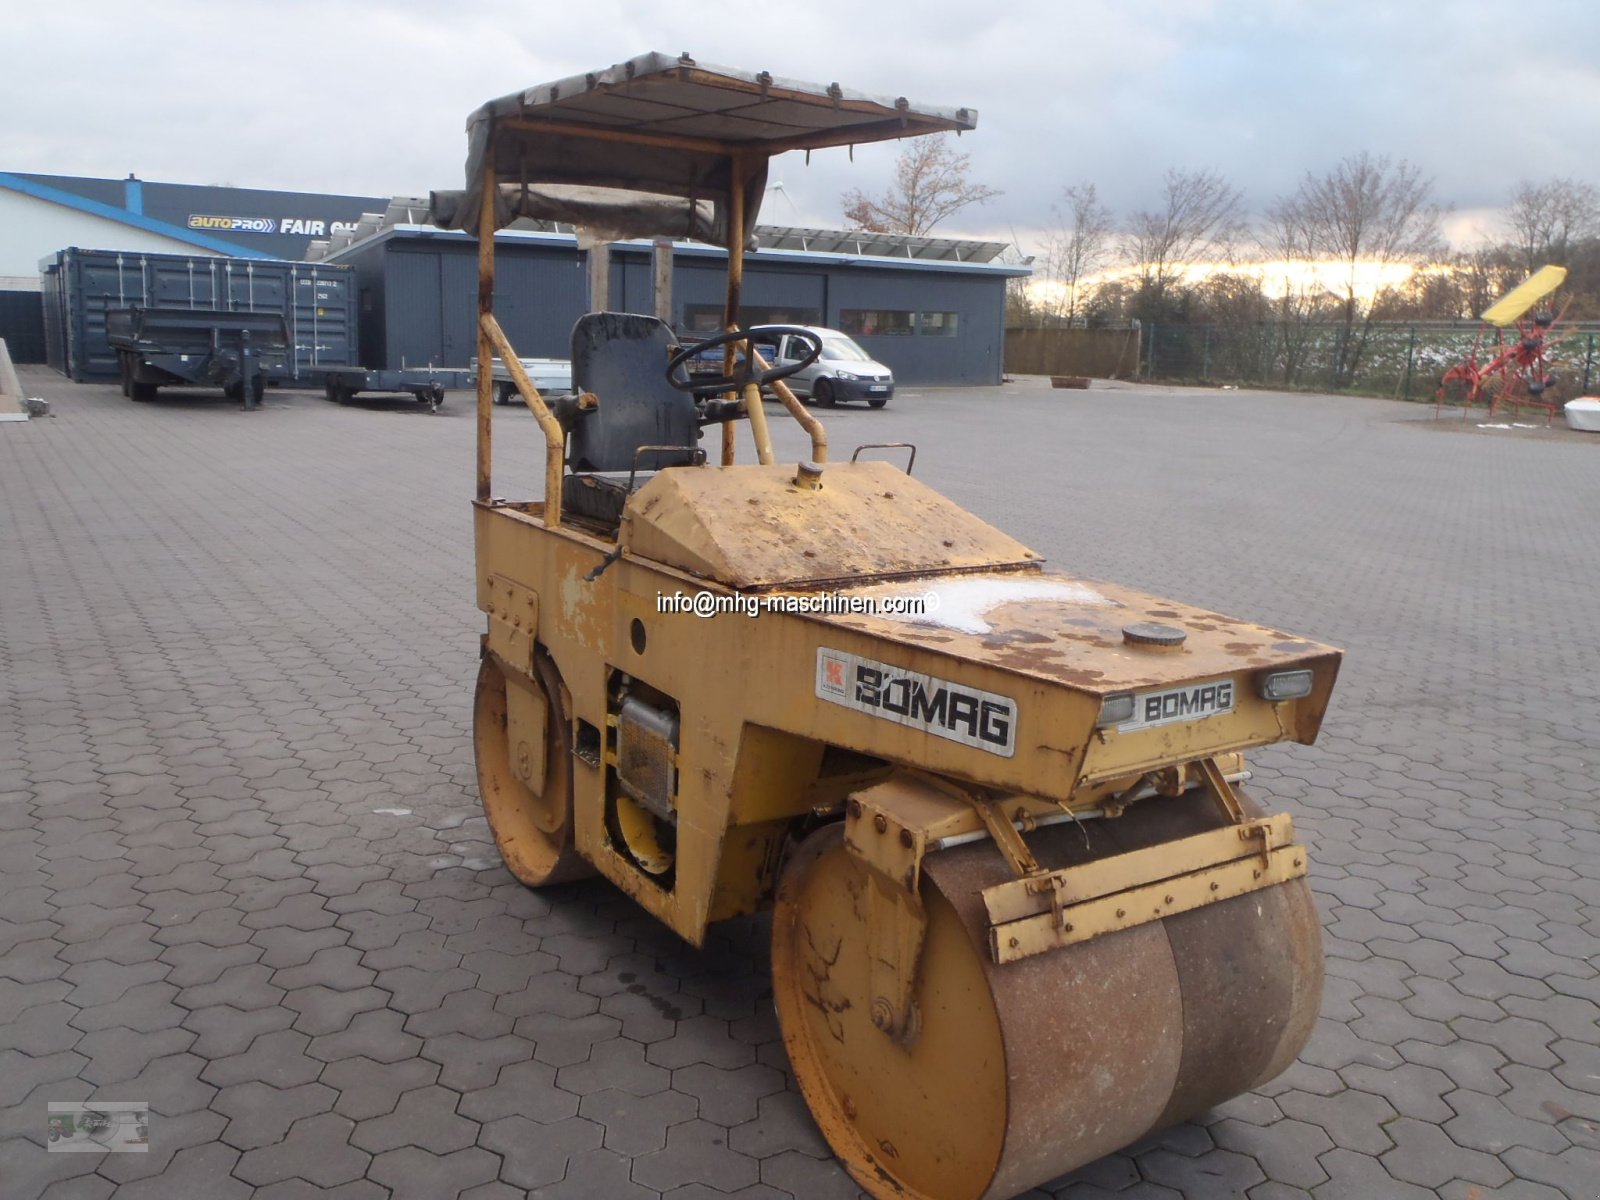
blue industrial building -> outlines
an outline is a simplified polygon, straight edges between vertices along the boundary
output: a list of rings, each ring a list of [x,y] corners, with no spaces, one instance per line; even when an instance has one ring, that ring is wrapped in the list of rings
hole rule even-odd
[[[1002,377],[1007,282],[1029,269],[994,261],[1005,244],[759,226],[760,249],[745,258],[742,319],[745,324],[806,324],[842,329],[894,372],[900,384],[997,385]],[[421,202],[396,201],[382,219],[360,228],[326,248],[324,261],[350,265],[356,271],[361,343],[369,367],[460,366],[475,354],[476,241],[467,235],[423,225]],[[566,358],[571,327],[589,305],[586,255],[572,231],[551,227],[505,230],[498,234],[495,313],[520,354]],[[672,325],[680,334],[710,333],[721,327],[726,252],[715,247],[680,241],[673,244]],[[650,242],[611,243],[607,307],[617,311],[654,312]]]
[[[66,247],[137,254],[322,261],[352,266],[357,279],[359,360],[369,368],[468,367],[475,353],[476,241],[426,224],[426,201],[51,175],[0,172],[0,331],[17,361],[44,361],[46,344],[39,277]],[[1029,269],[999,261],[1005,243],[759,225],[759,249],[746,258],[743,319],[747,324],[790,323],[840,328],[895,372],[899,383],[991,385],[1001,380],[1007,283]],[[522,354],[565,358],[571,327],[589,306],[587,256],[570,227],[526,221],[501,233],[495,312]],[[682,334],[711,332],[721,324],[725,251],[698,242],[673,244],[672,324]],[[650,243],[612,243],[607,307],[654,312]]]

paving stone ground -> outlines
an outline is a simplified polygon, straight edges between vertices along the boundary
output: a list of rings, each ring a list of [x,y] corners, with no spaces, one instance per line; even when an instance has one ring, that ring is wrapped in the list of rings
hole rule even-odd
[[[480,620],[471,600],[472,419],[463,395],[436,417],[405,403],[341,409],[308,394],[271,393],[259,414],[201,395],[142,404],[35,369],[23,379],[58,415],[0,429],[0,1196],[26,1198],[557,1197],[782,1200],[855,1196],[796,1095],[770,1008],[763,922],[735,922],[693,952],[601,882],[529,893],[504,872],[477,805],[468,716]],[[1349,655],[1322,742],[1258,755],[1255,792],[1293,812],[1309,845],[1329,960],[1323,1019],[1301,1061],[1270,1086],[1032,1194],[1034,1198],[1592,1200],[1600,1194],[1600,438],[1435,424],[1424,409],[1371,400],[1171,389],[1056,392],[1028,380],[995,390],[905,390],[886,411],[833,414],[832,442],[917,441],[917,474],[1077,573],[1124,582],[1345,645]],[[152,1147],[146,1155],[47,1154],[45,1103],[89,1098],[148,1101]],[[500,493],[536,495],[540,460],[526,412],[499,415]]]

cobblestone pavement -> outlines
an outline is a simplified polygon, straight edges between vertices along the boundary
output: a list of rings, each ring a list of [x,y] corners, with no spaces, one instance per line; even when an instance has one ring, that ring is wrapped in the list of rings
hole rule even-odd
[[[471,415],[460,395],[436,418],[408,404],[339,409],[309,395],[272,393],[259,414],[208,397],[141,405],[34,370],[24,378],[58,415],[0,431],[0,1193],[10,1197],[453,1197],[853,1197],[796,1095],[771,1013],[762,922],[719,928],[704,952],[690,951],[601,882],[531,894],[502,870],[477,806],[468,717],[479,621],[470,596]],[[1422,409],[1360,399],[1127,389],[1061,393],[1026,381],[999,390],[903,392],[885,412],[841,411],[830,422],[836,447],[905,438],[919,442],[918,474],[1080,574],[1122,581],[1348,646],[1347,665],[1322,742],[1260,755],[1254,790],[1292,810],[1312,848],[1330,972],[1319,1030],[1299,1063],[1270,1086],[1031,1195],[1070,1198],[1575,1200],[1600,1196],[1600,800],[1600,440],[1435,426]],[[149,1154],[47,1154],[47,1100],[147,1100],[153,1112]],[[527,413],[501,409],[501,492],[532,494],[540,465]]]

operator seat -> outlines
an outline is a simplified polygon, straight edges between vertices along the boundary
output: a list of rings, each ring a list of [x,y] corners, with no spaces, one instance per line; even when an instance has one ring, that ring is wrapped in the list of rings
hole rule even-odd
[[[575,391],[594,393],[599,407],[584,414],[573,427],[568,442],[569,485],[564,506],[578,516],[615,529],[628,495],[628,476],[637,466],[636,486],[660,467],[689,462],[700,440],[694,396],[671,386],[666,377],[667,358],[680,347],[668,324],[652,316],[600,311],[582,316],[574,326],[571,341],[572,380]],[[682,447],[682,452],[637,453],[644,446]]]

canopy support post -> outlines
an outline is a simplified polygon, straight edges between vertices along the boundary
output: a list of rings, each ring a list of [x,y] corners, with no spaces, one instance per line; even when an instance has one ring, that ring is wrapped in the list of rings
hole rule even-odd
[[[482,173],[480,177],[481,200],[478,224],[478,265],[477,380],[476,412],[477,424],[477,501],[486,504],[491,500],[493,355],[486,319],[492,320],[495,267],[495,203],[498,186],[494,160],[494,141],[492,127],[484,153]]]
[[[673,301],[672,292],[674,257],[672,240],[657,238],[652,245],[652,291],[654,316],[670,327],[673,323]]]
[[[588,312],[606,312],[610,307],[609,287],[611,270],[610,243],[600,242],[593,245],[586,251],[587,264]]]
[[[730,331],[738,328],[744,268],[746,191],[751,167],[745,155],[735,153],[730,155],[728,219],[728,290],[724,316],[724,328]],[[775,460],[759,385],[751,384],[744,389],[745,410],[751,429],[758,462],[766,466]],[[725,424],[723,463],[732,464],[732,427]],[[725,350],[725,374],[732,376],[735,343],[730,343]],[[754,342],[745,344],[746,361],[752,368],[755,361]]]

